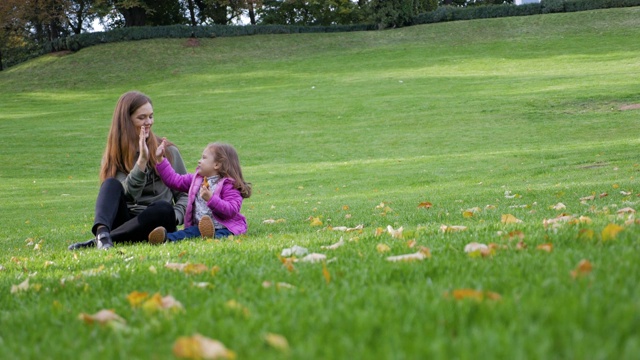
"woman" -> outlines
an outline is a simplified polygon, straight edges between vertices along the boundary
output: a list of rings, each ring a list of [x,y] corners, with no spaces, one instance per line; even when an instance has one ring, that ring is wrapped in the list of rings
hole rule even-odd
[[[163,226],[169,231],[176,231],[176,226],[183,222],[188,198],[186,193],[171,190],[165,186],[155,171],[157,161],[154,155],[161,141],[151,130],[154,120],[152,103],[149,97],[137,91],[124,93],[119,99],[114,112],[100,171],[101,186],[96,203],[94,224],[92,229],[95,239],[70,245],[69,250],[95,246],[99,249],[110,249],[114,243],[146,241],[149,233],[158,226]],[[172,143],[165,150],[165,154],[175,172],[186,175],[186,168],[178,150]]]

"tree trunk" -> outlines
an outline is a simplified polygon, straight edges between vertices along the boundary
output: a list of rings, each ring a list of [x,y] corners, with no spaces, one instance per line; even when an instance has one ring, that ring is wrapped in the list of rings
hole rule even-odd
[[[2,51],[0,48],[0,71],[3,71],[2,54]]]
[[[146,20],[146,12],[144,8],[140,7],[133,7],[131,8],[118,8],[117,10],[122,14],[125,19],[125,27],[145,26]]]
[[[248,4],[248,11],[251,25],[256,25],[256,17],[255,13],[254,4],[251,0]]]
[[[188,1],[188,5],[190,16],[191,22],[191,26],[195,27],[197,24],[195,16],[195,11],[194,6],[195,8],[194,1],[195,0],[190,0]]]

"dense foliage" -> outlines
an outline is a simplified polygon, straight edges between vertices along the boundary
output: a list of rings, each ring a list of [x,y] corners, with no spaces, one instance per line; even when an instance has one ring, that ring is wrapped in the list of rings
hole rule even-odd
[[[77,50],[83,47],[106,42],[163,37],[209,36],[230,36],[275,33],[340,31],[382,29],[445,21],[464,20],[578,11],[617,7],[640,6],[640,0],[543,0],[539,3],[515,6],[511,0],[227,0],[2,0],[0,4],[0,70],[47,52],[66,50]],[[91,34],[97,24],[106,31],[102,33]]]

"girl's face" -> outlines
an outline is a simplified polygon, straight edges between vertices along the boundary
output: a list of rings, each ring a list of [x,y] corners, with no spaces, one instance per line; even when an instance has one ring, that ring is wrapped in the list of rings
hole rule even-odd
[[[208,177],[212,176],[219,175],[219,171],[221,164],[217,162],[213,154],[209,150],[209,148],[205,148],[202,154],[201,158],[198,162],[199,169],[198,174],[204,177]]]
[[[142,129],[145,140],[149,135],[151,127],[154,122],[153,112],[153,108],[150,103],[146,103],[137,109],[131,116],[131,118],[135,127],[137,134],[140,135]]]

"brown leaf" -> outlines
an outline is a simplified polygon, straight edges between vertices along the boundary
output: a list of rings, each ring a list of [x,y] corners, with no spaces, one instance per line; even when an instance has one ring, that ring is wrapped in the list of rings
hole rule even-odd
[[[587,260],[586,259],[582,259],[578,264],[575,269],[571,271],[571,275],[574,279],[577,278],[588,275],[592,271],[593,267],[591,263]]]
[[[12,285],[11,289],[11,293],[13,294],[24,291],[28,290],[29,286],[29,278],[27,278],[21,283],[17,285]]]
[[[536,247],[536,249],[548,252],[552,252],[553,248],[553,246],[551,243],[547,243],[545,244],[541,244]]]
[[[433,206],[432,203],[428,202],[421,202],[418,206],[418,208],[422,208],[427,209],[431,208]]]
[[[445,225],[441,225],[440,228],[440,230],[444,233],[451,233],[463,231],[467,230],[467,226],[457,225],[453,225],[449,226]]]
[[[497,293],[489,291],[482,291],[465,288],[453,290],[451,294],[445,292],[445,297],[453,297],[453,299],[458,300],[471,299],[480,302],[486,299],[491,300],[497,301],[501,299],[501,296]]]

